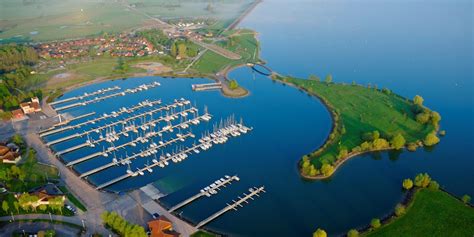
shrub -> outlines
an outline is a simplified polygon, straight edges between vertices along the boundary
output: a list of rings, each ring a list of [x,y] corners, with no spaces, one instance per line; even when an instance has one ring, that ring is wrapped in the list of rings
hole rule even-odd
[[[430,119],[430,114],[428,113],[423,112],[416,115],[416,121],[421,124],[426,124]]]
[[[321,171],[323,175],[327,176],[331,175],[334,171],[334,167],[332,165],[328,164],[323,164],[321,168]]]
[[[418,145],[415,143],[409,143],[407,146],[408,151],[409,151],[413,152],[417,150]]]
[[[379,138],[374,140],[372,145],[374,149],[381,149],[388,148],[390,146],[388,142],[387,140],[386,142],[386,140],[382,138]]]
[[[391,141],[391,145],[396,149],[400,149],[405,146],[406,141],[402,134],[397,134],[397,135],[393,137]]]
[[[466,194],[466,196],[465,194],[462,198],[462,200],[465,204],[470,203],[471,199],[471,197],[470,196]]]
[[[404,189],[408,190],[412,188],[413,186],[413,181],[410,179],[406,179],[404,180],[402,185]]]
[[[238,88],[239,86],[236,80],[231,80],[229,83],[229,88],[232,90],[234,90]]]
[[[417,95],[416,95],[413,100],[414,104],[421,106],[423,104],[424,100],[421,96]]]
[[[370,224],[373,229],[376,229],[380,227],[381,225],[381,223],[379,219],[375,218],[371,220]]]

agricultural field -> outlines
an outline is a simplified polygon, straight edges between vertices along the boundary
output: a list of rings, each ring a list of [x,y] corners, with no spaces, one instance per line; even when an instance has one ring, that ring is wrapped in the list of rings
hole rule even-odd
[[[209,28],[221,29],[229,24],[237,17],[251,4],[254,0],[235,1],[225,0],[215,1],[211,4],[206,0],[201,1],[183,0],[176,4],[176,1],[164,0],[153,1],[149,0],[139,1],[117,1],[109,0],[73,1],[51,0],[39,0],[35,1],[29,0],[22,1],[12,0],[2,0],[0,4],[0,43],[19,42],[35,42],[70,39],[102,34],[103,32],[116,33],[138,28],[150,24],[150,19],[146,15],[162,18],[202,17],[216,19],[215,25]]]

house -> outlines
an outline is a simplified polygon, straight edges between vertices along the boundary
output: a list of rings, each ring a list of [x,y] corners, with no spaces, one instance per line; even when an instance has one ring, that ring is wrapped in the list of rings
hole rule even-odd
[[[20,104],[20,107],[24,114],[28,114],[38,112],[42,111],[40,105],[39,100],[37,97],[33,97],[30,102],[25,102]]]
[[[12,113],[12,118],[16,119],[20,119],[24,117],[24,113],[23,113],[22,109],[15,109],[17,110],[13,110]]]
[[[4,144],[0,144],[0,160],[4,163],[14,164],[18,163],[21,159],[20,150],[18,146],[12,143],[10,143],[6,145]]]
[[[54,184],[50,183],[47,184],[33,189],[28,192],[30,195],[34,195],[38,197],[38,201],[34,203],[29,204],[34,207],[37,207],[41,205],[49,205],[51,200],[56,199],[54,198],[60,197],[63,202],[65,201],[66,197],[64,193]],[[17,194],[16,196],[18,199],[21,194]]]
[[[173,230],[172,223],[170,220],[163,216],[161,216],[157,219],[151,221],[147,223],[151,233],[150,237],[177,237],[182,236],[177,232]]]

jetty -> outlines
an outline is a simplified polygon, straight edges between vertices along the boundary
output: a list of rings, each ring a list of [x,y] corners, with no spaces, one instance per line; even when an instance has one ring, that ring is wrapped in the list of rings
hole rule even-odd
[[[200,222],[196,225],[196,228],[199,228],[207,224],[212,221],[218,217],[231,210],[237,210],[238,207],[243,207],[242,203],[249,203],[249,199],[254,200],[255,195],[256,196],[258,197],[260,193],[265,192],[264,187],[264,186],[259,187],[249,188],[249,194],[243,193],[244,197],[242,197],[238,196],[238,201],[232,200],[232,204],[227,203],[227,206]]]
[[[77,100],[81,100],[88,97],[98,95],[104,94],[108,92],[117,90],[121,89],[120,87],[116,86],[114,87],[112,87],[101,89],[98,90],[90,93],[85,92],[83,95],[79,96],[71,97],[66,99],[58,100],[50,103],[48,104],[52,106],[55,105],[72,101]]]
[[[219,81],[218,83],[214,83],[200,84],[193,84],[192,86],[192,90],[195,91],[201,91],[212,90],[221,89],[222,87],[222,85]]]
[[[234,181],[240,181],[239,177],[235,175],[231,177],[231,176],[226,175],[225,177],[217,180],[213,183],[200,190],[200,192],[193,196],[181,202],[174,206],[169,209],[169,213],[181,208],[198,199],[205,196],[207,197],[211,197],[211,195],[217,194],[217,191],[222,187],[226,187],[227,184],[231,184],[233,180]]]
[[[117,117],[122,114],[127,113],[131,113],[137,110],[147,106],[151,107],[157,104],[161,104],[161,100],[151,101],[145,100],[132,107],[122,107],[117,111],[113,111],[109,114],[104,114],[101,116],[81,123],[73,125],[62,127],[55,129],[57,127],[61,125],[67,125],[65,124],[58,124],[54,125],[51,129],[45,130],[39,132],[39,136],[42,137],[48,136],[57,133],[73,129],[76,129],[89,124],[94,124],[97,122],[113,117]],[[94,112],[74,118],[74,120],[95,114],[95,112]],[[72,121],[73,120],[69,120],[68,123]]]
[[[124,96],[127,94],[135,93],[152,88],[156,87],[160,85],[160,83],[156,82],[155,82],[148,84],[144,84],[132,89],[129,89],[115,93],[106,95],[100,97],[96,97],[93,99],[88,100],[71,104],[56,108],[52,107],[56,112],[76,107],[83,106],[101,101],[119,96]]]

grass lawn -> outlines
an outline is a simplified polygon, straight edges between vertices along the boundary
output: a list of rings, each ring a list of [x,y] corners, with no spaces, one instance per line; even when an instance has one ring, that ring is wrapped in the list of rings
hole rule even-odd
[[[343,135],[339,135],[323,152],[316,156],[310,155],[311,162],[318,168],[325,163],[331,164],[335,162],[340,147],[344,147],[349,150],[363,143],[362,134],[376,130],[380,132],[380,136],[388,140],[393,136],[399,133],[403,135],[407,143],[424,139],[426,135],[434,130],[433,124],[423,125],[415,121],[415,114],[413,111],[413,102],[409,100],[392,93],[384,93],[380,90],[372,89],[358,85],[350,85],[339,83],[326,84],[326,83],[313,80],[298,79],[289,77],[279,79],[305,89],[311,93],[320,97],[333,107],[339,113],[342,124],[346,131]]]
[[[377,237],[419,236],[442,237],[446,236],[471,237],[474,235],[474,208],[468,206],[445,192],[438,190],[420,189],[415,195],[414,199],[408,208],[405,215],[382,227],[363,236]]]
[[[71,202],[78,208],[85,212],[86,210],[87,212],[87,208],[82,204],[80,200],[79,200],[71,193],[69,191],[65,186],[59,186],[58,188],[64,193],[66,194],[68,200]]]
[[[32,148],[26,153],[28,154],[23,154],[25,160],[22,164],[17,166],[26,174],[24,181],[22,181],[16,178],[10,178],[2,177],[7,174],[7,169],[11,169],[12,164],[0,164],[0,170],[2,178],[0,180],[2,180],[9,191],[16,192],[25,192],[33,188],[43,185],[47,183],[47,179],[59,179],[59,173],[57,168],[39,163],[36,158],[36,153]]]
[[[213,237],[217,236],[213,234],[202,230],[200,230],[196,232],[191,235],[191,237]]]
[[[243,57],[239,60],[232,60],[224,57],[209,50],[192,66],[193,69],[198,71],[202,73],[216,73],[223,69],[227,66],[231,66],[248,63],[254,63],[259,60],[258,55],[259,45],[254,32],[250,30],[231,30],[233,31],[226,32],[223,36],[228,36],[232,35],[235,43],[233,45],[227,44],[227,40],[215,43],[220,46],[238,54]]]

